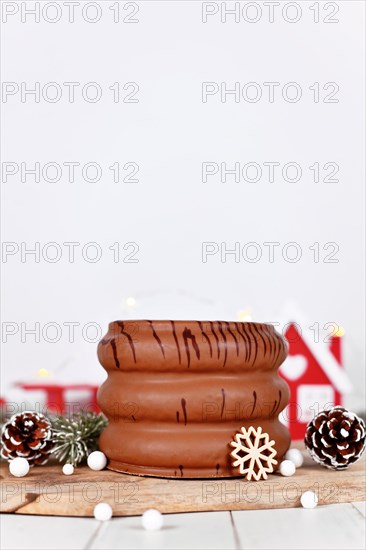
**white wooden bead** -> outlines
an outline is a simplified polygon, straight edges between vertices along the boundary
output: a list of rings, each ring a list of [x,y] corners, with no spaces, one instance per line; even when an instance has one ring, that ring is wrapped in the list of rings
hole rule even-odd
[[[289,449],[285,455],[285,460],[290,460],[294,463],[296,468],[300,468],[303,465],[304,459],[303,455],[299,449],[291,448],[293,449]]]
[[[71,464],[68,463],[63,465],[62,471],[64,475],[72,475],[74,472],[74,466]]]
[[[294,474],[296,470],[295,464],[290,460],[285,460],[281,462],[280,467],[279,469],[282,476],[288,477],[294,475]]]
[[[307,491],[302,494],[300,501],[301,501],[302,508],[311,509],[316,507],[318,503],[318,498],[316,494],[311,491]]]
[[[16,477],[23,477],[27,475],[29,471],[30,467],[28,462],[25,458],[21,457],[17,457],[9,462],[9,470],[12,475]]]
[[[104,453],[100,451],[94,451],[88,456],[87,461],[88,466],[93,470],[97,471],[102,470],[104,469],[107,463],[107,459]]]
[[[160,530],[163,525],[164,519],[163,521],[163,516],[158,510],[152,509],[148,509],[143,513],[142,518],[142,525],[145,530]]]
[[[101,502],[103,503],[98,503],[94,508],[94,518],[100,521],[107,521],[111,519],[112,515],[112,510],[111,506],[107,503]]]

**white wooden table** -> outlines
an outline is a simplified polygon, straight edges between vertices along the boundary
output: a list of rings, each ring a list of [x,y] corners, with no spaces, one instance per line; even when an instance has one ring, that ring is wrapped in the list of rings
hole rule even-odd
[[[149,532],[142,530],[140,517],[113,518],[110,522],[102,523],[90,518],[75,518],[5,514],[0,515],[1,539],[1,550],[82,549],[235,549],[297,550],[317,549],[328,550],[365,549],[365,520],[366,502],[350,504],[338,504],[326,506],[320,506],[313,510],[306,510],[302,508],[250,511],[193,513],[165,515],[165,526],[161,531]]]

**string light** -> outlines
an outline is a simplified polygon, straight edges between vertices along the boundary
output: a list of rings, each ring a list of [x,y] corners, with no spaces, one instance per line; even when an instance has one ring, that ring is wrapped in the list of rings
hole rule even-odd
[[[251,317],[252,310],[249,308],[245,308],[247,309],[241,310],[238,313],[238,320],[241,322],[251,322],[252,320],[252,315]]]
[[[40,378],[48,378],[50,377],[50,373],[46,368],[42,368],[37,371],[37,376]]]
[[[345,333],[345,331],[343,327],[339,326],[337,330],[334,335],[334,336],[339,337],[343,337]]]
[[[134,308],[136,304],[136,299],[133,297],[129,297],[126,299],[126,303],[127,307],[132,308]]]

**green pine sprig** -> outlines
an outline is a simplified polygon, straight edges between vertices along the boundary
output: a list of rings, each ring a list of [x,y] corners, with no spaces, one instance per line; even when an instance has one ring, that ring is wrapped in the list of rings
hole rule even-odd
[[[100,434],[108,423],[105,417],[101,414],[93,413],[90,412],[77,414],[72,417],[60,416],[52,420],[52,436],[55,446],[52,452],[61,463],[69,463],[75,466],[86,460],[89,454],[98,448],[97,441]]]

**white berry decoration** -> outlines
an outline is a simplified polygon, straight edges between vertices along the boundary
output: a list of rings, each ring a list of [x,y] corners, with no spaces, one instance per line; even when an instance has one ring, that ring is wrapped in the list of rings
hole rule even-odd
[[[62,471],[64,475],[72,475],[74,472],[74,466],[71,464],[68,463],[63,465]]]
[[[98,503],[94,508],[94,518],[100,521],[107,521],[111,519],[112,515],[112,510],[111,506],[107,503],[101,502],[103,503]]]
[[[16,457],[16,458],[10,461],[9,464],[9,470],[12,475],[16,477],[23,477],[27,475],[29,471],[30,467],[28,461],[24,458],[20,457]]]
[[[285,455],[285,459],[288,460],[292,461],[294,463],[296,468],[300,468],[303,465],[304,459],[303,455],[299,449],[291,448],[293,449],[289,449]]]
[[[142,518],[142,525],[145,530],[158,530],[162,528],[164,520],[163,521],[163,516],[158,510],[154,509],[148,509],[143,513]]]
[[[285,460],[281,462],[279,469],[282,476],[288,477],[294,475],[294,474],[296,470],[295,464],[290,460]]]
[[[104,469],[107,463],[107,459],[104,453],[100,451],[94,451],[88,456],[87,461],[88,466],[93,470],[97,471],[102,470]]]
[[[302,494],[300,501],[302,506],[302,507],[308,509],[312,509],[316,507],[318,503],[318,499],[317,495],[313,492],[311,491],[307,491]]]

